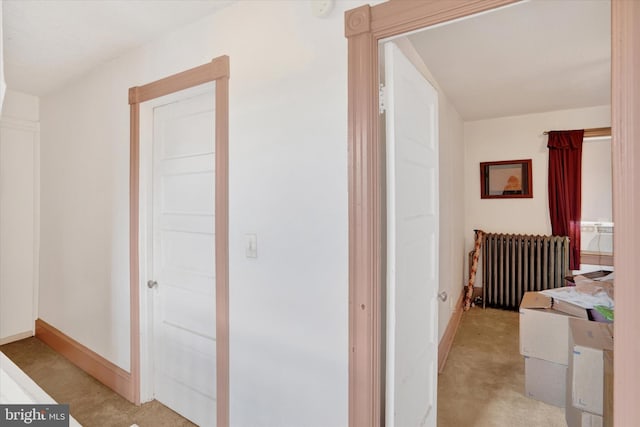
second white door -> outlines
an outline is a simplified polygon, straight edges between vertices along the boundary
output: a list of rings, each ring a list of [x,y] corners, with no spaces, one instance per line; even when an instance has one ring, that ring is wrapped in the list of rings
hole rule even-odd
[[[200,426],[216,426],[216,307],[214,202],[215,198],[215,93],[209,90],[205,93],[155,108],[153,114],[154,131],[153,140],[152,278],[149,284],[153,293],[153,376],[154,398]]]
[[[386,120],[387,168],[387,281],[386,427],[435,427],[437,420],[437,354],[438,306],[437,301],[438,279],[438,157],[437,92],[393,43],[387,43],[384,48],[387,103]]]

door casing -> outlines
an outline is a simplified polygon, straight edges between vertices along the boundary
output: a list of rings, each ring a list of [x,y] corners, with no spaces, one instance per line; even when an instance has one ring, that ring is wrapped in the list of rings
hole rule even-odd
[[[383,39],[511,4],[519,0],[425,0],[420,2],[390,1],[374,6],[365,5],[345,12],[345,29],[348,45],[349,251],[349,427],[382,426],[383,402],[381,391],[382,357],[381,287],[384,283],[382,271],[384,253],[382,249],[383,188],[384,178],[381,166],[384,151],[378,133],[378,42]],[[617,234],[614,244],[614,264],[616,271],[616,318],[615,367],[626,374],[614,376],[614,415],[617,425],[632,425],[640,416],[640,407],[632,400],[640,390],[640,366],[633,361],[640,348],[636,331],[640,324],[640,312],[634,307],[640,298],[640,287],[633,284],[640,275],[640,264],[634,259],[640,250],[640,224],[636,220],[639,214],[636,200],[640,200],[640,151],[640,125],[636,118],[640,116],[640,53],[637,47],[640,43],[640,2],[633,0],[612,0],[612,109],[613,197],[614,224],[625,232]]]
[[[130,115],[130,311],[131,363],[130,400],[137,404],[141,403],[141,331],[146,337],[146,322],[141,330],[141,309],[146,310],[146,305],[141,305],[140,293],[143,288],[146,269],[145,259],[141,257],[140,243],[145,244],[146,233],[141,233],[141,191],[140,187],[141,169],[141,115],[148,118],[151,104],[146,103],[182,91],[215,81],[215,153],[215,169],[216,173],[215,192],[215,233],[216,311],[216,364],[217,426],[225,427],[229,426],[229,350],[228,271],[228,98],[229,56],[221,56],[208,63],[145,85],[130,88],[129,93]]]

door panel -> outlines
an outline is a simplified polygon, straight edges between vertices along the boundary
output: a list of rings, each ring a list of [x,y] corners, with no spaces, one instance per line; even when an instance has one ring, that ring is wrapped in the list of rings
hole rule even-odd
[[[387,43],[385,47],[387,178],[387,308],[386,401],[386,425],[390,427],[436,426],[437,341],[438,237],[438,180],[437,119],[437,93],[393,43]]]
[[[212,213],[210,210],[214,202],[214,195],[210,192],[211,188],[211,183],[214,182],[214,174],[210,172],[201,172],[197,173],[189,172],[166,171],[172,175],[167,175],[162,178],[162,182],[163,212],[172,213],[211,215]],[[187,165],[192,168],[207,167],[203,165]]]
[[[158,284],[153,291],[154,394],[156,399],[200,426],[216,426],[216,314],[215,279],[215,173],[214,169],[215,117],[214,93],[209,91],[203,94],[154,108],[153,167],[153,268],[153,278]]]
[[[214,269],[211,260],[214,256],[215,249],[211,238],[212,234],[203,232],[188,232],[171,230],[173,231],[161,231],[160,236],[161,240],[164,244],[162,262],[163,260],[165,270],[177,270],[185,273],[204,274],[213,277],[214,273]],[[188,281],[184,275],[180,281],[188,285]],[[181,286],[177,283],[171,283],[176,286]]]
[[[176,106],[175,111],[176,117],[166,122],[164,131],[166,135],[166,142],[163,148],[163,154],[165,158],[173,158],[185,156],[190,156],[212,152],[212,147],[210,142],[198,137],[210,131],[209,112],[203,112],[192,114],[188,111],[184,111],[180,106]]]
[[[176,382],[189,385],[196,390],[200,390],[205,396],[214,396],[216,384],[215,381],[215,370],[207,372],[207,375],[203,375],[203,373],[193,369],[190,363],[184,363],[186,356],[189,360],[193,360],[195,366],[215,366],[215,356],[210,356],[215,353],[215,342],[208,338],[196,335],[187,337],[186,334],[180,333],[180,328],[166,328],[164,332],[165,336],[162,338],[171,345],[167,345],[167,352],[162,359],[162,363],[167,363],[161,368],[168,369],[173,369],[173,378]]]
[[[168,285],[163,281],[163,296],[160,309],[162,310],[163,324],[182,329],[185,334],[196,335],[201,335],[215,342],[215,337],[210,326],[215,320],[215,310],[211,309],[211,305],[210,300],[214,298],[213,295],[201,294],[183,290],[179,288]],[[194,294],[200,294],[200,298],[194,298]]]

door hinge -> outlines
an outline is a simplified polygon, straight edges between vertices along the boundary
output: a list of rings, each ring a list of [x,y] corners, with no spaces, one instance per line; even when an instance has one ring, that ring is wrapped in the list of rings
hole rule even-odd
[[[384,84],[380,84],[379,87],[379,114],[382,115],[386,110],[386,88]]]

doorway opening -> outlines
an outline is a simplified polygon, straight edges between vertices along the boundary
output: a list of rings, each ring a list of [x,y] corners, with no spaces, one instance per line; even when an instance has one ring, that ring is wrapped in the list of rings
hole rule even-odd
[[[228,426],[229,365],[228,320],[228,94],[229,58],[223,55],[209,63],[130,90],[129,101],[131,108],[130,226],[131,360],[132,393],[135,403],[153,399],[161,387],[170,392],[172,387],[162,387],[163,378],[157,376],[155,371],[161,364],[169,382],[180,383],[195,364],[206,366],[210,375],[202,378],[202,384],[181,384],[194,393],[191,401],[202,400],[197,416],[191,418],[206,425]],[[196,314],[190,308],[194,300],[203,303]],[[175,396],[179,413],[183,398],[186,392]],[[164,346],[162,357],[157,357],[158,345]],[[187,353],[194,363],[180,360]],[[185,250],[194,252],[199,255],[186,257]],[[161,274],[161,281],[154,279],[153,274]]]
[[[346,16],[346,35],[349,40],[349,73],[350,89],[349,93],[350,147],[350,215],[351,219],[350,236],[350,331],[350,425],[364,424],[379,425],[384,401],[381,395],[384,385],[384,305],[383,295],[385,271],[384,229],[385,217],[379,206],[384,206],[384,177],[382,173],[384,161],[384,142],[380,140],[378,121],[378,91],[372,89],[377,87],[379,72],[378,43],[382,40],[431,26],[495,9],[516,2],[510,1],[487,1],[450,5],[444,5],[431,2],[420,4],[387,3],[372,7],[364,6],[350,11]],[[613,27],[613,32],[625,30]],[[536,131],[541,133],[546,128],[541,128]]]

